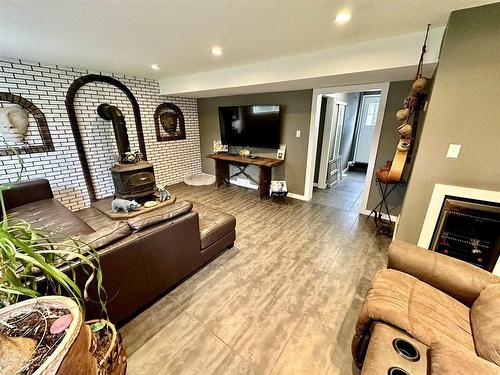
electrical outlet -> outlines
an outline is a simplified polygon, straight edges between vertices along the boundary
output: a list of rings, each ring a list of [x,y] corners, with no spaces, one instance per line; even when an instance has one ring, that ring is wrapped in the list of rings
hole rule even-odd
[[[453,158],[457,159],[459,156],[461,148],[461,145],[459,144],[450,144],[449,147],[446,157],[449,158]]]
[[[296,138],[300,138],[301,136],[301,131],[300,130],[296,130]]]

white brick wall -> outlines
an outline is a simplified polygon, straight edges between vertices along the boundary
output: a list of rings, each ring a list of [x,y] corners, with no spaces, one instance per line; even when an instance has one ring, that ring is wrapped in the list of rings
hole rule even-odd
[[[127,86],[137,99],[140,109],[148,160],[154,164],[155,174],[158,185],[171,184],[182,181],[185,176],[196,173],[201,173],[201,161],[197,106],[195,99],[178,97],[163,97],[159,95],[159,82],[154,80],[93,71],[0,57],[0,92],[10,92],[21,96],[33,102],[45,114],[55,148],[55,152],[21,155],[26,168],[22,179],[47,178],[50,182],[56,198],[70,209],[75,210],[88,206],[90,203],[64,102],[67,90],[73,81],[83,75],[92,74],[110,75]],[[114,86],[99,82],[84,85],[78,92],[75,99],[75,108],[97,196],[99,198],[111,195],[114,190],[109,168],[114,162],[117,153],[113,129],[111,123],[103,120],[96,114],[97,106],[104,102],[118,106],[124,114],[132,150],[139,150],[132,107],[125,94]],[[165,101],[175,103],[184,112],[187,139],[167,142],[157,142],[153,115],[157,106]],[[15,181],[17,177],[17,165],[15,156],[1,156],[0,161],[0,182]],[[31,134],[27,142],[34,143],[37,138],[36,124],[30,120]]]

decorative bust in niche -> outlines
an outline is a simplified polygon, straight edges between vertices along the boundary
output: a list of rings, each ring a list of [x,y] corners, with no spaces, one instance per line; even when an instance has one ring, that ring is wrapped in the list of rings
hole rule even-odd
[[[161,122],[163,128],[167,134],[171,135],[175,135],[177,131],[178,116],[175,112],[171,110],[168,110],[160,114],[160,124]]]
[[[8,143],[22,143],[26,135],[29,123],[28,112],[18,105],[14,105],[6,107],[0,108],[0,137],[4,139]]]

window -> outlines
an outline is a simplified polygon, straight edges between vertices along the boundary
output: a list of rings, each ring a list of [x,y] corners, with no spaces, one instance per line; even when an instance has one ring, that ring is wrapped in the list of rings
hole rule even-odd
[[[378,112],[379,104],[378,102],[374,103],[370,103],[368,104],[366,120],[365,126],[375,126]]]

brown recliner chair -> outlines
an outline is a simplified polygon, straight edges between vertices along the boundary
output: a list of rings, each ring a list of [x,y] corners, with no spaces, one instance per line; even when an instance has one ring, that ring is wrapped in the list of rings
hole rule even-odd
[[[500,278],[465,262],[400,241],[395,241],[390,245],[388,269],[380,271],[372,283],[357,321],[352,347],[354,361],[364,374],[418,375],[423,374],[500,374]]]

